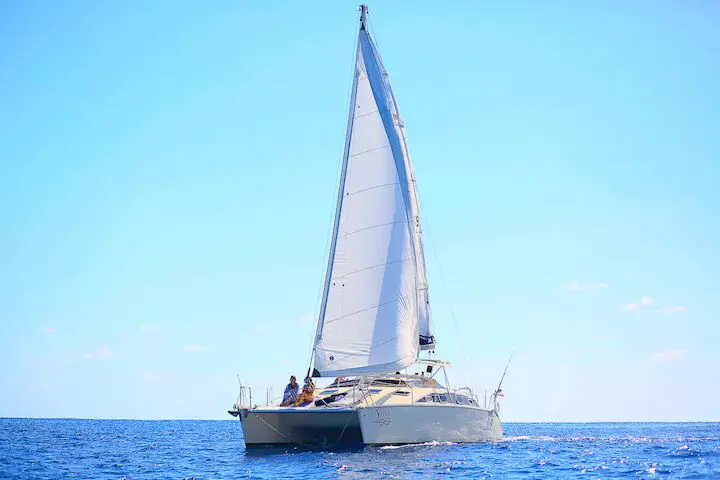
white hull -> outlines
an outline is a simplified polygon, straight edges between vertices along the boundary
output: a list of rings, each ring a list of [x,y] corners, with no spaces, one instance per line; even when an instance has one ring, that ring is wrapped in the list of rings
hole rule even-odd
[[[500,440],[503,434],[500,420],[496,412],[473,406],[426,404],[371,406],[357,408],[359,420],[364,444],[372,445],[422,443],[434,441],[443,442],[479,442]]]

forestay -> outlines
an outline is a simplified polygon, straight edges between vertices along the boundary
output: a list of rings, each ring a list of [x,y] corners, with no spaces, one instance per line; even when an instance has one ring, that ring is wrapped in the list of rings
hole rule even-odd
[[[417,201],[404,135],[393,94],[376,48],[366,30],[365,12],[363,8],[358,44],[346,143],[336,215],[315,346],[314,376],[356,375],[388,372],[402,369],[416,361],[419,349],[431,347],[430,316]]]

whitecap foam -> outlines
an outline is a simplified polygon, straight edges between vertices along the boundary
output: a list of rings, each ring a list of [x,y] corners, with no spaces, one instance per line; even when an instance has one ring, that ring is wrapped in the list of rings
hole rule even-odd
[[[558,442],[595,441],[598,439],[595,437],[561,437],[539,436],[504,436],[501,441],[537,441]]]
[[[426,446],[437,446],[456,445],[456,443],[452,442],[429,441],[431,442],[426,442],[418,444],[393,445],[387,445],[378,448],[381,450],[392,450],[404,448],[408,448]]]
[[[501,441],[554,441],[559,439],[555,437],[543,436],[504,436]]]

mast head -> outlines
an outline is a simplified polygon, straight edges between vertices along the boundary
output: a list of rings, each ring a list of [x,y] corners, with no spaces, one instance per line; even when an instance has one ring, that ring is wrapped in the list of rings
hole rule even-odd
[[[366,30],[367,32],[367,17],[368,9],[367,5],[362,4],[359,6],[360,16],[360,29],[362,30]]]

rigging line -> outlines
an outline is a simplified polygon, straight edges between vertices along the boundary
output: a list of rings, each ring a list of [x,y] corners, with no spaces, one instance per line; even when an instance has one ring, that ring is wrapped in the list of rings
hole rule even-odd
[[[354,412],[348,412],[348,417],[343,427],[337,440],[334,445],[339,445],[340,442],[343,436],[346,429],[350,422],[356,414],[356,412],[352,411]]]
[[[322,266],[320,270],[321,274],[320,281],[317,283],[320,287],[316,296],[316,300],[313,312],[319,318],[319,308],[324,288],[324,282],[332,234],[335,218],[335,202],[331,201],[327,203],[332,205],[331,215],[328,229],[326,233],[326,238],[323,256]],[[345,105],[351,108],[350,104],[352,97],[353,84],[355,83],[355,71],[357,67],[357,30],[353,28],[352,55],[352,75],[347,89]],[[346,136],[351,133],[346,131],[346,125],[343,125],[341,135],[342,140],[340,149],[339,162],[337,166],[334,186],[331,190],[333,199],[337,196],[336,186],[339,184],[342,173],[342,166],[344,162],[344,155],[346,140]],[[316,339],[316,329],[313,327],[312,331],[308,364],[308,369],[312,365]],[[315,327],[320,320],[316,318]]]
[[[286,434],[274,427],[263,419],[260,415],[255,415],[257,419],[264,424],[269,428],[284,438],[288,437]],[[297,444],[304,447],[316,447],[317,445],[312,443],[298,442],[294,442]],[[345,429],[342,430],[341,437],[344,432]],[[350,413],[355,413],[354,411]]]
[[[280,435],[284,438],[287,438],[287,435],[275,428],[264,420],[260,415],[256,415],[256,418],[266,425],[268,427]]]
[[[455,314],[447,285],[443,272],[430,226],[430,222],[426,212],[422,207],[420,200],[419,190],[416,181],[415,183],[416,193],[419,212],[421,216],[425,218],[425,222],[424,222],[433,250],[441,281],[446,298],[448,302],[449,309],[457,337],[460,344],[461,352],[464,361],[467,366],[468,362],[468,359],[462,338],[463,338],[460,334]]]

